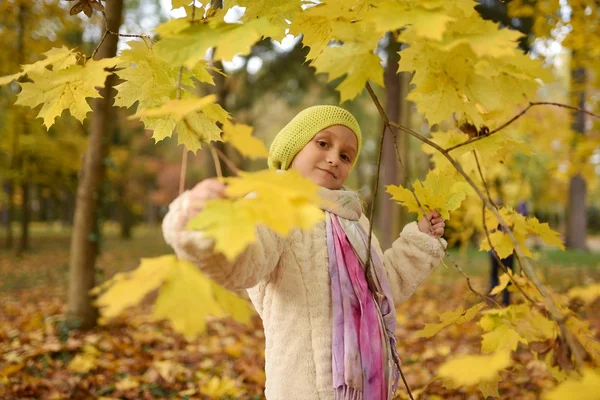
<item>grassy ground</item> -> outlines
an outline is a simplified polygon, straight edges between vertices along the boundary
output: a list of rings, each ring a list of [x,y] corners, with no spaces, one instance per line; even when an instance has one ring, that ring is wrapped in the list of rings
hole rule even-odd
[[[88,332],[65,329],[64,320],[70,240],[68,230],[38,225],[33,227],[31,251],[17,258],[12,251],[0,250],[0,399],[84,399],[95,398],[114,399],[260,399],[264,385],[264,339],[258,317],[247,327],[228,321],[216,321],[210,324],[208,334],[188,342],[166,325],[148,319],[149,305],[133,308],[117,320]],[[398,348],[404,365],[403,369],[410,386],[420,399],[479,399],[481,395],[474,386],[449,390],[435,378],[440,364],[455,355],[480,353],[481,331],[476,323],[449,326],[431,339],[422,339],[418,333],[425,323],[435,322],[439,313],[473,305],[480,300],[468,290],[464,277],[452,266],[455,262],[469,275],[476,290],[485,294],[488,288],[489,261],[488,254],[471,249],[464,252],[452,250],[444,265],[440,265],[411,299],[398,307]],[[98,283],[118,272],[136,268],[141,257],[151,257],[172,252],[163,240],[159,227],[137,227],[132,240],[120,240],[116,227],[108,224],[98,264]],[[600,253],[566,252],[546,250],[534,262],[539,274],[549,286],[561,293],[571,287],[600,282]],[[539,362],[533,359],[529,352],[521,348],[513,354],[514,365],[501,376],[500,397],[504,399],[539,399],[544,391],[557,384]],[[600,303],[596,302],[577,311],[592,324],[590,330],[597,336],[600,329],[600,315],[593,311]],[[78,357],[87,357],[91,368],[88,372],[74,371],[69,366]],[[408,398],[402,388],[397,398]],[[181,305],[189,308],[202,305]]]

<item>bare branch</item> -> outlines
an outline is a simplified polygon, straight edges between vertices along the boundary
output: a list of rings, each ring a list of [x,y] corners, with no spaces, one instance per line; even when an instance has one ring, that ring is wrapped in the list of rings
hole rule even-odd
[[[397,144],[397,139],[394,130],[390,129],[390,125],[394,125],[389,120],[378,98],[369,83],[367,83],[366,87],[384,122],[384,129],[389,129],[389,130],[393,136],[393,141],[397,158],[403,166],[403,162],[401,158]],[[445,255],[453,265],[463,276],[466,280],[469,288],[472,292],[484,300],[488,300],[488,297],[479,292],[472,286],[470,278],[462,269],[450,256],[446,250]],[[411,192],[423,216],[427,215],[424,208],[416,195],[414,188],[405,172],[406,168],[403,168],[405,179],[409,186]],[[440,238],[437,238],[438,242],[443,249],[444,246]],[[433,229],[430,221],[426,218],[430,230]],[[435,145],[432,141],[431,143]]]
[[[215,151],[216,147],[209,143],[209,147],[213,161],[215,166],[215,170],[217,177],[221,178],[224,176],[223,175],[221,167],[219,160],[219,156],[217,152]]]
[[[228,158],[226,154],[225,154],[217,147],[211,144],[210,144],[218,156],[227,166],[234,175],[239,176],[239,170],[232,161]]]
[[[521,117],[534,106],[544,105],[548,105],[555,106],[568,109],[579,112],[582,112],[596,118],[600,118],[600,115],[591,112],[584,109],[563,104],[559,103],[549,102],[530,102],[528,106],[523,110],[515,116],[505,123],[501,125],[497,128],[491,131],[485,135],[481,135],[445,149],[448,153],[449,152],[463,146],[485,138],[505,128]]]

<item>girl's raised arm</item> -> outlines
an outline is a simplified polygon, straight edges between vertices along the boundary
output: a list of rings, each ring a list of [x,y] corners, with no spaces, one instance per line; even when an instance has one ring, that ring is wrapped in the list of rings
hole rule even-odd
[[[165,240],[174,250],[178,258],[192,262],[208,276],[229,290],[238,291],[252,287],[274,270],[278,264],[283,248],[283,239],[265,226],[257,226],[257,242],[252,244],[232,262],[226,259],[222,254],[214,252],[214,240],[205,236],[203,232],[186,230],[181,226],[182,215],[186,212],[181,208],[190,192],[186,191],[170,204],[168,213],[163,220],[162,228]]]

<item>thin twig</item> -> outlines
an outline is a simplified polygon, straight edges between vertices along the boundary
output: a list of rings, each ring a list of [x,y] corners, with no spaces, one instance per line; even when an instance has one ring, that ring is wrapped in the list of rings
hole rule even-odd
[[[187,162],[188,150],[184,144],[183,148],[182,161],[180,173],[179,188],[179,194],[183,193],[185,188],[185,184],[187,169]],[[180,66],[178,73],[177,83],[176,90],[176,99],[179,100],[181,99],[181,86],[182,80],[183,66]]]
[[[136,38],[140,38],[144,40],[151,39],[149,35],[145,34],[138,35],[134,34],[123,34],[110,30],[108,26],[108,20],[104,11],[100,11],[103,17],[105,28],[105,30],[98,44],[92,53],[91,57],[86,57],[85,60],[91,59],[95,56],[106,37],[109,34],[120,37]]]
[[[373,227],[373,223],[379,185],[380,173],[382,159],[383,147],[385,136],[385,132],[388,125],[384,122],[378,148],[376,173],[370,210],[369,215],[369,230],[367,246],[367,258],[365,268],[365,273],[368,281],[371,285],[370,279],[371,261],[371,248]],[[394,362],[399,371],[407,391],[411,400],[414,400],[411,390],[405,378],[401,368],[400,361],[396,358],[396,354],[393,350],[391,353]],[[375,292],[373,287],[372,291]]]
[[[214,164],[217,177],[222,178],[223,176],[218,154],[215,150],[215,146],[214,146],[210,143],[209,142],[209,147]]]
[[[373,190],[373,194],[371,204],[369,215],[369,232],[367,246],[368,255],[367,256],[366,266],[365,269],[369,270],[371,262],[370,252],[372,240],[372,236],[374,215],[378,191],[379,185],[380,171],[382,158],[383,146],[385,135],[387,125],[384,123],[380,139],[378,150],[377,159],[377,163],[375,179]]]
[[[239,170],[235,165],[220,149],[215,146],[211,144],[210,145],[214,150],[218,156],[227,166],[234,175],[239,176]]]
[[[484,202],[486,206],[494,215],[505,230],[515,249],[515,253],[522,261],[522,267],[526,274],[543,297],[545,306],[560,329],[571,350],[575,357],[575,363],[577,368],[581,368],[584,356],[578,342],[567,328],[565,324],[565,318],[558,309],[551,298],[548,290],[539,279],[534,270],[526,259],[519,243],[507,223],[497,210],[487,199],[472,179],[463,169],[459,163],[444,149],[435,143],[418,133],[395,122],[390,121],[389,124],[431,146],[441,153],[455,168],[473,189],[480,199]]]
[[[104,41],[109,32],[108,29],[105,29],[104,33],[96,48],[94,50],[91,56],[90,57],[92,60],[97,53]]]
[[[401,165],[403,165],[397,144],[396,132],[389,127],[393,124],[389,120],[384,109],[369,83],[367,83],[366,87],[384,122],[384,129],[387,128],[391,133],[393,137],[393,141],[396,155]],[[446,256],[454,266],[456,270],[460,272],[466,280],[469,288],[472,292],[484,300],[488,300],[488,297],[479,292],[472,286],[470,277],[462,269],[450,256],[447,251],[444,250]],[[426,215],[425,209],[416,195],[414,188],[412,184],[406,175],[406,169],[402,168],[405,175],[405,179],[409,186],[409,188],[423,216]],[[437,239],[442,249],[445,248],[439,237]],[[430,230],[431,232],[433,228],[429,220],[426,218]]]
[[[479,160],[479,159],[475,150],[472,150],[472,153],[475,159],[478,171],[483,185],[487,194],[489,202],[494,205],[494,207],[498,208],[494,201],[493,201],[487,184],[483,174]]]
[[[179,189],[179,194],[182,194],[185,189],[185,182],[187,167],[188,150],[184,145],[183,149],[182,158],[182,163],[180,172]]]
[[[445,149],[448,152],[454,150],[463,146],[485,138],[505,128],[521,117],[527,112],[534,106],[545,105],[550,105],[559,107],[569,109],[573,111],[582,112],[596,118],[600,118],[600,115],[591,112],[584,109],[563,104],[551,102],[530,102],[528,106],[508,121],[501,125],[497,128],[484,135],[481,135]]]

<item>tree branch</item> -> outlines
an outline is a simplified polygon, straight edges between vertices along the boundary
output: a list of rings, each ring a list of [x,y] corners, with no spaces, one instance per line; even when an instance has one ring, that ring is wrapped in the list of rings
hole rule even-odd
[[[403,163],[401,158],[397,144],[396,134],[393,129],[389,129],[393,122],[390,122],[384,109],[369,83],[367,83],[366,87],[384,122],[384,130],[388,128],[393,137],[393,141],[397,158],[402,166]],[[470,278],[455,261],[451,257],[445,250],[445,255],[453,265],[463,276],[466,280],[469,288],[472,292],[484,300],[488,300],[488,297],[480,293],[472,286]],[[409,186],[411,192],[423,216],[427,215],[424,208],[416,195],[414,188],[407,175],[406,174],[406,169],[402,168],[405,175],[405,179]],[[438,242],[443,249],[444,246],[440,238],[437,238]],[[433,228],[429,220],[426,219],[431,231]],[[435,145],[432,141],[431,143]]]
[[[596,118],[600,118],[600,115],[591,112],[584,109],[563,104],[559,103],[549,102],[530,102],[528,106],[523,110],[515,116],[505,123],[501,125],[497,128],[491,131],[485,135],[481,135],[445,149],[445,151],[449,152],[463,146],[485,138],[505,128],[514,122],[521,117],[534,106],[545,105],[550,105],[568,109],[575,111],[582,112]]]
[[[519,243],[507,223],[494,206],[485,196],[477,186],[470,176],[465,172],[460,164],[444,149],[435,143],[418,133],[395,122],[389,121],[389,124],[429,145],[437,150],[447,159],[469,184],[478,196],[497,219],[506,232],[514,247],[515,253],[522,261],[522,267],[528,277],[542,296],[544,300],[544,305],[560,329],[562,334],[575,358],[576,367],[580,368],[583,364],[584,355],[581,354],[581,348],[572,334],[567,328],[565,324],[565,318],[560,312],[552,300],[548,290],[538,278],[533,268],[526,259]],[[383,118],[386,114],[382,109],[376,97],[372,100],[374,100]],[[367,88],[373,97],[375,95],[367,82]]]
[[[215,170],[217,177],[221,178],[224,176],[223,175],[221,167],[219,160],[219,156],[217,152],[215,151],[216,147],[209,143],[209,147],[213,161],[215,166]]]

